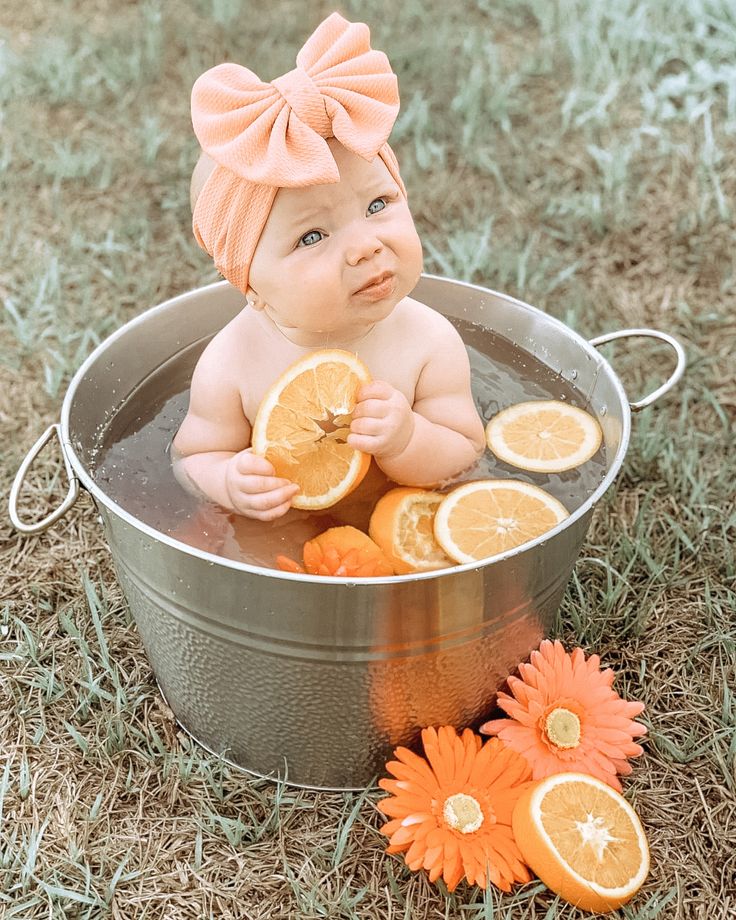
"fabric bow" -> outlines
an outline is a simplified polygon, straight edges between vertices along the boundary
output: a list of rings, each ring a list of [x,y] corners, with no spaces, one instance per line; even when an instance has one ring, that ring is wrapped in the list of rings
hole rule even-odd
[[[333,13],[319,26],[297,55],[297,68],[269,83],[263,83],[251,70],[231,62],[214,67],[198,78],[192,90],[192,117],[194,130],[203,150],[219,164],[253,183],[286,187],[296,187],[339,181],[338,171],[325,139],[334,136],[343,146],[365,159],[373,158],[389,136],[399,109],[398,84],[385,53],[371,49],[369,30],[365,24],[348,22],[338,13]]]

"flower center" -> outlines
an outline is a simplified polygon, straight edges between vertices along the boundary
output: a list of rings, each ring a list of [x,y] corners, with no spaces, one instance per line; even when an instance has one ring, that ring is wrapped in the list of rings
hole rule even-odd
[[[471,833],[478,830],[484,822],[484,816],[478,800],[464,793],[456,793],[445,800],[443,811],[443,816],[448,826],[465,834]]]
[[[579,745],[581,735],[580,720],[575,713],[565,708],[554,708],[547,716],[545,722],[545,732],[550,742],[560,749],[571,749]]]

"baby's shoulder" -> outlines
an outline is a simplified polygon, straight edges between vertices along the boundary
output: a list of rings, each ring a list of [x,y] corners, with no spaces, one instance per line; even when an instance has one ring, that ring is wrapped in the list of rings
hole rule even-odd
[[[397,306],[393,313],[398,324],[403,327],[401,331],[412,334],[420,333],[424,337],[428,337],[433,340],[438,339],[458,338],[458,334],[451,322],[439,311],[411,297],[405,297]]]
[[[204,383],[225,388],[232,387],[235,381],[234,373],[240,365],[243,339],[242,315],[238,315],[230,321],[220,330],[214,336],[205,347],[196,364],[193,377],[193,384]]]

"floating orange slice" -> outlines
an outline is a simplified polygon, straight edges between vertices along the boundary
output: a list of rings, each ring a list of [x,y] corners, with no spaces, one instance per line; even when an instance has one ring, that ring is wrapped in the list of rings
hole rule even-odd
[[[588,412],[561,401],[542,400],[515,404],[500,412],[489,421],[486,427],[486,439],[489,449],[500,459],[518,468],[536,472],[561,472],[578,466],[591,458],[601,446],[602,434],[599,424]]]
[[[561,773],[545,778],[525,791],[515,805],[512,816],[513,832],[524,859],[530,867],[549,888],[570,903],[589,911],[612,911],[629,901],[642,885],[649,871],[649,852],[645,833],[634,810],[622,796],[605,783],[589,775],[574,773]]]
[[[553,528],[568,516],[567,510],[557,499],[538,487],[517,480],[476,480],[458,487],[447,495],[438,508],[434,521],[434,534],[438,543],[451,558],[460,563],[477,561],[509,550],[535,539]]]
[[[371,379],[368,369],[356,355],[337,349],[315,351],[291,365],[267,391],[257,413],[252,432],[252,447],[255,453],[266,457],[274,465],[275,475],[299,483],[300,491],[291,502],[294,508],[316,510],[332,506],[356,487],[364,477],[370,464],[370,456],[348,446],[346,441],[359,387]]]
[[[434,516],[445,496],[440,493],[412,487],[400,487],[387,492],[376,504],[369,523],[369,534],[391,562],[397,575],[437,569],[454,565],[453,560],[446,555],[435,539],[433,531]]]

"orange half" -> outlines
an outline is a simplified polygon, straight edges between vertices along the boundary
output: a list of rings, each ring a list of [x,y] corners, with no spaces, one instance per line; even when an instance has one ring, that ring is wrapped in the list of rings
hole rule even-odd
[[[354,489],[364,477],[370,464],[370,456],[350,447],[346,442],[359,388],[371,379],[367,367],[355,354],[336,349],[317,350],[294,363],[276,380],[266,393],[256,415],[251,441],[254,452],[267,458],[274,467],[276,476],[285,478],[300,485],[300,491],[292,501],[292,506],[299,509],[318,510],[332,506]]]
[[[369,533],[371,537],[393,564],[396,574],[405,574],[417,571],[426,571],[452,566],[453,562],[438,544],[434,536],[433,523],[436,512],[445,496],[440,493],[414,487],[400,487],[391,490],[381,497],[372,513],[369,525]]]
[[[512,816],[512,827],[516,841],[527,864],[549,888],[570,903],[586,910],[604,912],[616,909],[631,899],[646,879],[650,864],[647,840],[639,819],[630,804],[607,784],[589,775],[574,773],[560,773],[541,780],[525,791],[515,805]]]

